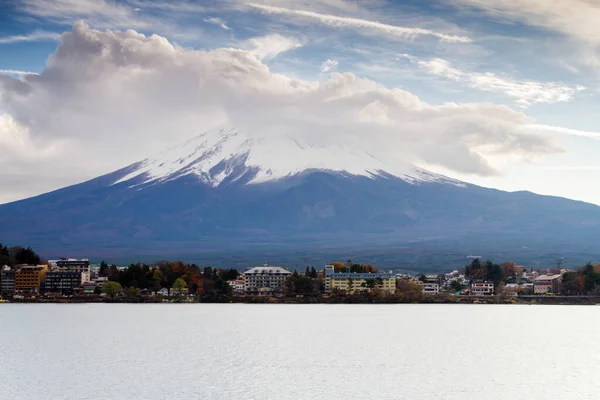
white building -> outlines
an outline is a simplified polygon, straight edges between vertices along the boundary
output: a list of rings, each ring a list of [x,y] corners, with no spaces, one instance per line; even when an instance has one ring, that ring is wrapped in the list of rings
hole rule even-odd
[[[494,293],[494,283],[492,282],[486,281],[484,282],[473,282],[471,285],[471,291],[472,295],[476,296],[480,296],[493,295]]]
[[[279,296],[283,295],[286,280],[292,273],[288,270],[284,268],[276,266],[272,266],[265,262],[263,266],[254,267],[243,273],[244,289],[244,293],[248,295],[261,296]]]
[[[424,282],[423,285],[423,294],[428,295],[438,295],[440,292],[440,286],[438,283],[428,282]]]
[[[227,282],[232,289],[234,295],[244,295],[245,293],[244,280],[242,279],[237,279],[235,280],[230,280]]]

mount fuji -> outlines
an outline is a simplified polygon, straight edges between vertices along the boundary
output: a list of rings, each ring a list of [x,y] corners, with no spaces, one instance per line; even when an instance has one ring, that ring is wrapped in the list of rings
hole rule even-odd
[[[119,257],[131,259],[166,257],[210,257],[231,262],[227,257],[254,254],[257,260],[266,255],[314,262],[329,261],[332,256],[369,256],[374,261],[406,267],[431,266],[462,259],[468,254],[478,253],[524,262],[545,262],[541,254],[552,257],[569,253],[579,260],[597,256],[595,238],[600,232],[600,207],[582,202],[524,192],[507,192],[475,186],[418,168],[396,157],[394,149],[371,148],[349,136],[341,140],[307,134],[302,139],[283,133],[275,135],[249,135],[240,130],[223,127],[203,134],[157,155],[95,179],[38,196],[0,206],[0,237],[4,242],[30,245],[47,257],[67,255],[72,256]]]

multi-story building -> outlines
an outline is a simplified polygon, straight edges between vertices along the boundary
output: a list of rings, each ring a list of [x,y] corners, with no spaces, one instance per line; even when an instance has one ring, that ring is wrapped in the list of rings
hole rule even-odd
[[[334,265],[325,265],[325,291],[330,292],[337,290],[343,290],[349,292],[361,291],[375,289],[379,289],[387,293],[394,293],[396,289],[396,279],[391,270],[387,273],[363,273],[341,272],[335,272]]]
[[[562,281],[562,274],[556,274],[554,275],[541,275],[534,279],[533,288],[534,294],[557,293],[560,289],[560,285]]]
[[[423,285],[423,294],[430,295],[438,295],[440,292],[440,287],[439,283],[429,282],[424,282]]]
[[[83,282],[91,282],[91,269],[89,259],[62,258],[63,259],[49,261],[53,271],[60,272],[77,272],[81,274],[80,281]]]
[[[269,296],[279,296],[283,295],[286,280],[292,273],[288,270],[284,268],[276,266],[272,266],[265,262],[263,266],[254,267],[243,273],[244,289],[244,293],[248,295]]]
[[[0,272],[0,295],[12,295],[15,290],[15,271],[11,267],[7,266],[3,266]]]
[[[52,272],[46,272],[45,281],[43,285],[45,292],[50,292],[54,293],[59,292],[63,294],[72,294],[75,290],[80,288],[82,281],[82,273],[74,271],[54,271]]]
[[[471,287],[471,294],[477,296],[482,296],[493,295],[494,293],[494,283],[489,281],[485,281],[481,282],[472,282]]]
[[[15,272],[15,291],[20,292],[39,292],[42,282],[44,282],[45,276],[48,271],[48,267],[45,265],[32,266],[26,265],[24,266],[20,266]]]

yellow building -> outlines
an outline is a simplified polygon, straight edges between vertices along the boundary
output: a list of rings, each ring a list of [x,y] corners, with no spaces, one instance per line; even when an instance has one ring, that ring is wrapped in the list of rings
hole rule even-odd
[[[48,267],[45,265],[38,265],[36,266],[23,266],[18,269],[15,273],[15,291],[32,292],[39,292],[42,282],[44,282],[45,276],[48,271]]]
[[[325,291],[330,292],[337,290],[342,290],[348,292],[352,292],[378,289],[390,294],[395,292],[396,288],[396,280],[394,275],[391,271],[388,273],[365,273],[335,272],[334,266],[328,264],[325,268]]]

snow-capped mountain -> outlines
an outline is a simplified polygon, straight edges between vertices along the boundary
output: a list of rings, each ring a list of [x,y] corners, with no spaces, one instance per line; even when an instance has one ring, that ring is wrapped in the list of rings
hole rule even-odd
[[[322,254],[322,258],[312,259],[315,265],[340,257],[373,254],[380,263],[392,257],[406,267],[422,267],[422,263],[431,263],[432,254],[440,260],[460,261],[463,254],[505,253],[505,260],[528,262],[520,256],[573,252],[589,260],[597,253],[595,239],[600,233],[600,207],[576,201],[524,192],[511,193],[474,186],[422,170],[393,156],[395,149],[380,149],[344,136],[336,141],[315,135],[304,135],[303,141],[284,133],[276,135],[259,135],[228,127],[208,132],[160,154],[98,178],[36,197],[0,206],[0,240],[4,243],[30,245],[47,257],[71,256],[120,257],[128,254],[130,262],[144,254],[148,259],[182,257],[193,253],[200,262],[204,254],[213,254],[217,261],[228,255],[257,255],[253,262],[263,261],[266,254],[293,254],[287,259]]]
[[[203,182],[215,187],[224,182],[235,182],[243,177],[249,185],[288,177],[310,170],[341,172],[357,176],[376,177],[384,174],[394,176],[408,182],[444,182],[460,185],[460,182],[418,168],[379,148],[365,150],[365,143],[352,142],[346,137],[341,137],[334,142],[328,141],[325,137],[299,138],[284,133],[270,136],[251,136],[235,128],[217,128],[201,135],[132,166],[130,172],[116,180],[115,184],[128,181],[134,178],[142,178],[140,184],[163,182],[185,176],[195,176]]]

